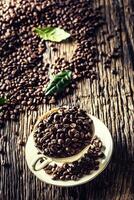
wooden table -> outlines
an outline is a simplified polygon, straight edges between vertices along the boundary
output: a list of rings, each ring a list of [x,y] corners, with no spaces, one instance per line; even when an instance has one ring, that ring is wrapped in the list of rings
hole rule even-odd
[[[51,108],[51,105],[48,106],[44,105],[39,106],[38,112],[34,112],[26,111],[22,114],[18,123],[7,123],[6,127],[1,131],[1,135],[7,135],[7,143],[2,142],[6,153],[4,157],[7,162],[11,163],[11,167],[7,169],[3,167],[0,168],[0,199],[3,200],[77,200],[134,200],[134,135],[133,131],[134,113],[134,98],[133,94],[134,88],[133,76],[134,58],[134,0],[95,0],[96,4],[105,6],[103,10],[106,17],[107,23],[99,32],[97,37],[99,52],[112,52],[117,45],[121,45],[122,57],[113,61],[110,69],[105,69],[104,64],[105,58],[102,59],[96,67],[99,77],[99,79],[92,82],[89,79],[82,82],[78,85],[78,88],[73,95],[68,96],[58,102],[58,105],[75,103],[79,102],[80,106],[103,121],[108,127],[112,134],[114,142],[114,151],[112,159],[106,170],[94,180],[89,183],[73,188],[64,188],[48,185],[38,180],[28,169],[25,159],[25,148],[17,143],[21,139],[26,141],[34,123],[38,116]],[[61,55],[61,53],[70,58],[75,46],[66,44],[61,46],[60,50],[56,53],[51,52],[54,58]],[[109,38],[107,33],[112,33],[116,36]],[[14,135],[17,130],[19,132],[19,136]],[[116,69],[117,73],[114,73]]]

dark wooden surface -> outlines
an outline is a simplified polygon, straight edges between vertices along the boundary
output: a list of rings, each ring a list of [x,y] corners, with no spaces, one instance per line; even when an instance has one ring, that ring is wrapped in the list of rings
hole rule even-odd
[[[73,188],[64,188],[48,185],[38,180],[28,169],[25,159],[25,148],[17,144],[20,139],[27,140],[28,136],[37,117],[50,108],[50,106],[43,105],[39,107],[38,112],[26,112],[21,115],[20,121],[17,123],[7,123],[6,128],[1,131],[1,135],[7,135],[7,143],[2,142],[6,153],[5,158],[7,162],[11,163],[11,167],[7,169],[3,167],[0,168],[0,199],[3,200],[134,200],[134,125],[134,98],[133,94],[134,88],[133,76],[134,58],[134,0],[95,0],[95,5],[103,5],[103,12],[106,17],[107,23],[99,32],[97,37],[99,52],[112,52],[115,47],[121,44],[122,57],[112,61],[111,68],[107,69],[104,68],[104,64],[105,58],[102,59],[96,67],[99,76],[99,80],[94,80],[92,84],[90,80],[85,80],[79,84],[78,88],[72,96],[68,96],[58,102],[58,105],[76,103],[77,95],[79,98],[79,104],[90,113],[101,119],[108,127],[112,134],[114,142],[114,151],[112,159],[106,170],[92,182]],[[72,46],[66,45],[61,47],[61,51],[58,52],[59,55],[65,51],[64,55],[71,56]],[[113,33],[114,37],[108,39],[108,33]],[[112,74],[113,69],[117,71],[118,75]],[[19,131],[19,137],[15,136],[15,131]],[[58,56],[55,52],[54,57]]]

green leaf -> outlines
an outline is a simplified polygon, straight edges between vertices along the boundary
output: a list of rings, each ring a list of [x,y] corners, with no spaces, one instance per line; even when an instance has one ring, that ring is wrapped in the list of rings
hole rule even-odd
[[[69,70],[65,70],[67,71],[63,71],[54,76],[53,80],[50,82],[45,91],[45,94],[46,96],[56,94],[54,93],[59,93],[63,91],[64,91],[65,88],[70,84],[72,77],[72,72]]]
[[[5,104],[7,101],[7,100],[1,97],[0,98],[0,104],[1,106]]]
[[[44,40],[48,40],[54,42],[60,42],[64,40],[65,40],[70,37],[70,34],[62,29],[57,27],[48,27],[44,28],[35,28],[34,31],[38,36]]]

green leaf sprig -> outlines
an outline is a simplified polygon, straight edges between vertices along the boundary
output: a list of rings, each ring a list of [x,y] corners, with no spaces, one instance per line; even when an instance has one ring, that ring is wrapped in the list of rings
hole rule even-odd
[[[0,98],[0,106],[4,105],[7,101],[7,100],[1,97]]]
[[[54,42],[60,42],[64,40],[65,40],[70,37],[70,34],[62,29],[58,27],[48,27],[44,28],[34,28],[34,31],[38,36],[44,40],[48,40]]]
[[[65,88],[71,83],[72,77],[72,72],[70,70],[66,70],[64,71],[63,71],[55,75],[52,81],[50,82],[45,90],[45,94],[46,96],[51,95],[57,94],[63,91],[64,91]]]

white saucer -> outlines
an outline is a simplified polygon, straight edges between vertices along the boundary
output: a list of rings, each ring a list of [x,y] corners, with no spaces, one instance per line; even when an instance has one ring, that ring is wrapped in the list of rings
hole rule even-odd
[[[69,181],[56,180],[52,180],[50,175],[46,174],[44,170],[36,171],[33,170],[32,165],[34,158],[37,157],[38,149],[35,147],[33,138],[33,134],[30,134],[30,135],[27,142],[25,152],[26,159],[28,166],[32,173],[42,181],[47,183],[50,184],[58,186],[66,187],[80,185],[92,180],[93,179],[98,175],[105,169],[109,162],[112,154],[113,148],[113,141],[110,133],[108,129],[104,124],[103,122],[102,122],[97,118],[91,115],[89,115],[93,121],[94,122],[95,130],[95,135],[99,137],[99,138],[102,142],[105,147],[104,151],[105,157],[101,162],[98,170],[90,172],[92,173],[88,175],[87,175],[80,179],[76,181],[71,180]]]

